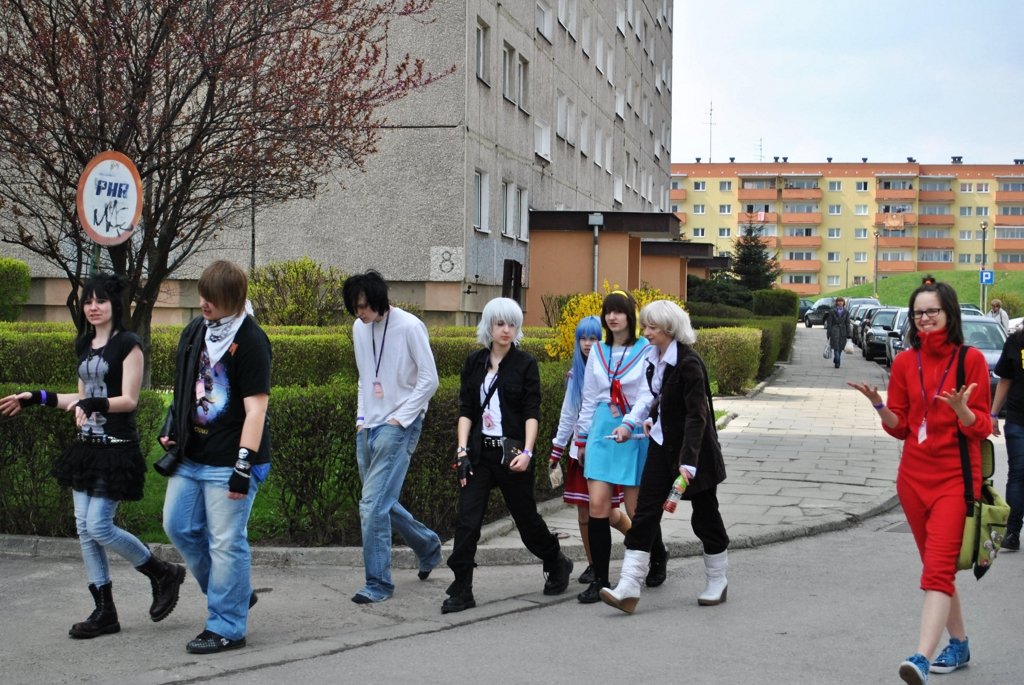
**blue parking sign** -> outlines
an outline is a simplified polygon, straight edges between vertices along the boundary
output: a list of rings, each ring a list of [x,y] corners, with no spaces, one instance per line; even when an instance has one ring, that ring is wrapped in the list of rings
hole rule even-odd
[[[990,285],[994,284],[994,270],[980,270],[979,275],[981,285]]]

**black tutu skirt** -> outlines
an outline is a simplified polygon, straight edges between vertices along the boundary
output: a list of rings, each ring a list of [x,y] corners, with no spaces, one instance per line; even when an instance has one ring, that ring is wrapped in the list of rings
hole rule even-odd
[[[60,484],[95,497],[102,497],[117,501],[137,501],[142,499],[146,467],[145,462],[137,442],[122,443],[111,445],[87,444],[76,440],[67,447],[54,466],[54,475]]]

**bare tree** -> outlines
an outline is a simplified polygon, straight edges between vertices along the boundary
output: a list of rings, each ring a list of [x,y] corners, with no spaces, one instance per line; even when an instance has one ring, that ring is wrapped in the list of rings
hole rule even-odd
[[[432,0],[0,0],[0,240],[23,246],[61,269],[71,283],[67,304],[75,317],[79,285],[87,274],[92,246],[76,220],[76,185],[87,162],[102,150],[119,150],[135,162],[143,181],[143,214],[131,240],[103,250],[103,266],[125,277],[133,310],[131,324],[148,346],[151,314],[162,283],[217,234],[265,205],[314,196],[325,174],[343,168],[360,168],[374,151],[384,119],[381,108],[453,71],[450,66],[431,73],[419,58],[389,55],[388,40],[392,22],[401,17],[427,24]]]

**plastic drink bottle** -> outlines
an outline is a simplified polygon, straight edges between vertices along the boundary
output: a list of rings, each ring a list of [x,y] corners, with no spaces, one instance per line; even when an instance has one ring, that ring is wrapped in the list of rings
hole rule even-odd
[[[673,483],[670,493],[663,506],[664,511],[668,513],[675,513],[678,504],[682,497],[686,487],[686,481],[681,474]]]

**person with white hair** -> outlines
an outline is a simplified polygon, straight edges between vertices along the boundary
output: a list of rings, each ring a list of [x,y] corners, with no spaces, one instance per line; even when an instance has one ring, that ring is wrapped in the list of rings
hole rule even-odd
[[[708,373],[701,356],[693,349],[696,337],[687,313],[673,301],[661,300],[646,305],[639,315],[644,335],[651,345],[646,357],[646,378],[655,399],[644,427],[649,443],[633,524],[625,539],[626,550],[618,585],[613,589],[601,589],[600,596],[604,602],[627,613],[634,612],[649,564],[652,546],[660,529],[663,506],[677,478],[682,477],[686,484],[683,497],[692,504],[691,527],[703,546],[706,582],[704,590],[698,597],[699,606],[714,606],[726,601],[729,537],[719,510],[716,487],[727,477],[717,433]],[[628,432],[624,427],[615,430],[616,440],[628,439]]]
[[[532,459],[539,426],[541,399],[539,370],[535,358],[517,348],[522,336],[523,313],[517,301],[507,298],[495,298],[485,305],[477,331],[477,341],[485,347],[468,356],[461,374],[457,444],[454,465],[460,487],[453,548],[446,562],[456,577],[446,591],[441,613],[459,612],[476,606],[472,586],[477,546],[491,490],[498,486],[526,548],[542,560],[547,577],[543,590],[545,595],[558,595],[567,589],[573,564],[561,551],[558,540],[538,512],[534,492],[534,463]]]

